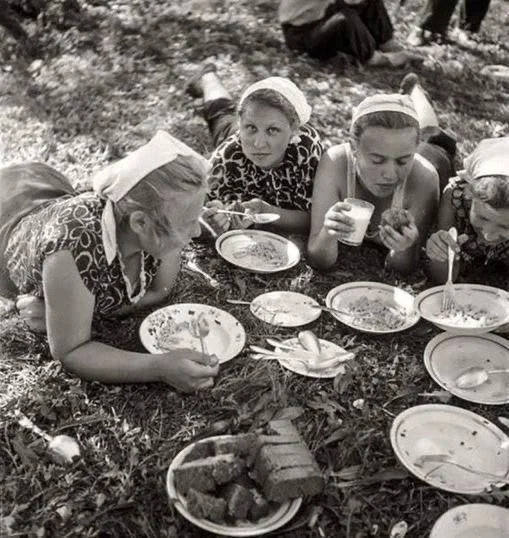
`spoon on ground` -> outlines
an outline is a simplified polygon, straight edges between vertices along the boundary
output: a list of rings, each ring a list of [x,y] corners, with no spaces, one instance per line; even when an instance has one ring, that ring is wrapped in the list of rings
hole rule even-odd
[[[79,459],[81,455],[79,446],[76,440],[70,436],[64,435],[51,436],[42,430],[37,426],[27,417],[19,411],[15,411],[15,415],[18,421],[19,425],[32,431],[43,438],[48,442],[48,450],[55,456],[58,461],[66,463],[73,463],[75,459]]]
[[[475,366],[468,369],[456,378],[454,381],[455,386],[462,389],[471,389],[480,386],[486,382],[491,374],[509,373],[509,368],[487,370],[483,367]]]
[[[273,222],[281,218],[277,213],[249,213],[237,211],[221,209],[217,209],[217,213],[229,214],[234,215],[238,215],[251,220],[256,224],[265,224]]]

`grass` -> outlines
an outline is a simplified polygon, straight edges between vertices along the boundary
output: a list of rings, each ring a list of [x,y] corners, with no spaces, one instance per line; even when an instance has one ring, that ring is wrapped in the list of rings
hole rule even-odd
[[[410,538],[426,536],[437,518],[450,507],[470,501],[509,505],[506,491],[475,497],[449,494],[408,475],[393,454],[388,434],[394,416],[413,405],[444,401],[478,413],[494,422],[503,410],[461,401],[439,390],[425,370],[422,357],[426,343],[439,331],[423,321],[408,331],[388,336],[370,336],[351,330],[324,313],[309,327],[322,337],[358,351],[346,374],[333,380],[304,378],[286,371],[273,361],[255,363],[245,351],[222,368],[214,388],[202,394],[183,396],[162,385],[117,387],[83,382],[67,374],[50,356],[45,340],[28,332],[14,316],[4,314],[0,323],[0,481],[0,536],[197,537],[204,535],[169,507],[165,491],[165,472],[174,455],[195,436],[249,430],[276,416],[292,416],[327,476],[325,493],[306,502],[287,530],[275,531],[276,536],[306,537],[323,536],[353,537],[386,536],[397,522],[406,521]],[[8,37],[0,55],[0,158],[4,164],[32,158],[50,163],[79,183],[111,160],[138,146],[158,128],[166,128],[206,155],[212,150],[205,125],[197,112],[200,102],[193,102],[182,92],[185,82],[207,56],[214,56],[221,76],[235,95],[249,82],[273,73],[291,77],[304,90],[314,108],[313,120],[328,145],[346,139],[351,107],[373,91],[395,91],[405,71],[373,70],[322,65],[286,51],[275,18],[274,2],[266,0],[183,0],[177,3],[136,0],[84,2],[78,24],[65,24],[56,16],[25,24],[40,47],[40,61],[30,63]],[[370,246],[348,250],[331,273],[316,273],[304,261],[289,271],[271,276],[249,274],[229,266],[215,255],[213,245],[194,244],[185,253],[182,272],[171,301],[208,303],[229,311],[243,323],[249,344],[265,345],[265,337],[293,336],[296,331],[269,326],[250,315],[246,307],[226,304],[226,297],[250,299],[267,290],[297,290],[323,301],[329,288],[354,280],[374,280],[395,284],[415,293],[430,285],[421,271],[404,280],[382,270],[383,252]],[[508,63],[509,55],[505,39],[509,8],[502,0],[493,0],[483,31],[484,43],[463,48],[456,44],[435,49],[418,71],[433,99],[443,125],[457,133],[461,158],[483,137],[508,135],[507,88],[478,74],[483,64]],[[62,467],[51,460],[41,440],[18,426],[13,414],[17,408],[50,434],[65,433],[78,438],[84,458],[73,466]],[[132,318],[107,321],[94,329],[98,339],[128,349],[142,350],[137,330],[147,311]],[[467,280],[507,287],[507,274],[478,268]],[[413,0],[394,18],[400,36],[406,35],[420,2]],[[185,266],[190,259],[221,282],[217,289]]]

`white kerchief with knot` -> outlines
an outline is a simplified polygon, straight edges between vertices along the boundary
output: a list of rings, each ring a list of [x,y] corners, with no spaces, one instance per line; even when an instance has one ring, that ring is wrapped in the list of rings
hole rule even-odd
[[[240,99],[240,106],[244,102],[247,97],[257,91],[263,89],[267,89],[272,90],[280,94],[288,100],[295,110],[301,124],[307,123],[310,118],[312,110],[303,92],[289,79],[282,77],[268,77],[249,86],[242,95]]]
[[[113,208],[113,204],[122,198],[136,185],[151,172],[164,165],[176,159],[178,155],[184,155],[193,156],[198,159],[207,161],[191,148],[165,131],[159,130],[149,142],[120,160],[107,166],[96,174],[92,179],[93,189],[101,198],[106,199],[106,204],[101,219],[103,241],[107,263],[111,264],[117,253],[116,226]]]
[[[503,137],[499,138],[492,138],[482,140],[475,149],[464,161],[464,166],[466,174],[463,177],[470,181],[483,176],[491,176],[496,175],[509,176],[509,137]]]

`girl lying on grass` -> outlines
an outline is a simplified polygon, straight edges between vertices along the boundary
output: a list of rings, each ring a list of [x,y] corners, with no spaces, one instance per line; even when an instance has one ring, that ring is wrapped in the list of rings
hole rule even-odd
[[[456,275],[463,269],[474,263],[502,262],[509,266],[509,137],[502,138],[483,140],[465,160],[465,170],[456,177],[451,179],[444,191],[441,199],[437,225],[438,229],[427,241],[426,251],[429,258],[429,270],[431,278],[440,284],[447,280],[447,259],[448,247],[451,246],[459,259],[455,266]],[[459,236],[458,242],[454,241],[447,231],[453,226],[457,228]]]
[[[291,233],[307,233],[309,229],[311,200],[313,180],[323,149],[318,133],[308,122],[311,110],[304,95],[294,83],[283,77],[271,77],[260,81],[248,87],[240,99],[236,112],[231,96],[218,78],[213,64],[207,64],[200,75],[188,88],[196,95],[203,95],[204,102],[203,107],[205,117],[217,148],[211,158],[211,170],[209,176],[209,210],[202,216],[217,232],[223,232],[232,227],[249,224],[248,218],[241,221],[230,219],[216,210],[225,206],[256,213],[276,213],[281,217],[269,227],[275,231]]]
[[[375,206],[365,238],[389,248],[385,266],[401,273],[409,273],[418,266],[421,250],[431,224],[435,220],[439,199],[439,183],[448,180],[455,150],[455,141],[426,122],[427,140],[419,145],[421,111],[430,113],[432,109],[423,91],[414,91],[417,78],[412,74],[410,85],[405,78],[401,89],[412,94],[381,94],[366,98],[354,111],[351,124],[351,142],[331,147],[323,156],[316,175],[312,201],[312,218],[308,249],[309,261],[319,269],[328,269],[337,261],[339,250],[338,239],[347,237],[353,230],[353,220],[348,214],[351,208],[344,198],[360,198]]]
[[[47,332],[51,352],[68,370],[85,379],[116,383],[163,381],[181,390],[189,391],[210,386],[217,371],[217,361],[189,349],[179,349],[158,355],[123,351],[93,340],[91,336],[92,319],[102,316],[124,315],[139,308],[158,303],[166,299],[173,285],[179,268],[181,250],[199,230],[198,219],[206,193],[206,160],[164,131],[159,131],[149,143],[98,173],[93,179],[93,191],[77,194],[65,176],[45,164],[33,163],[10,166],[0,170],[0,285],[1,295],[29,294],[18,302],[22,315],[29,324]]]

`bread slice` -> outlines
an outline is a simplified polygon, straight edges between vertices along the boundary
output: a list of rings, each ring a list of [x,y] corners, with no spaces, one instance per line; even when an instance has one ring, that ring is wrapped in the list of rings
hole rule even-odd
[[[225,500],[203,492],[198,491],[193,488],[190,488],[186,496],[187,504],[187,508],[190,513],[196,517],[210,520],[216,522],[223,522],[225,519],[227,505]]]

